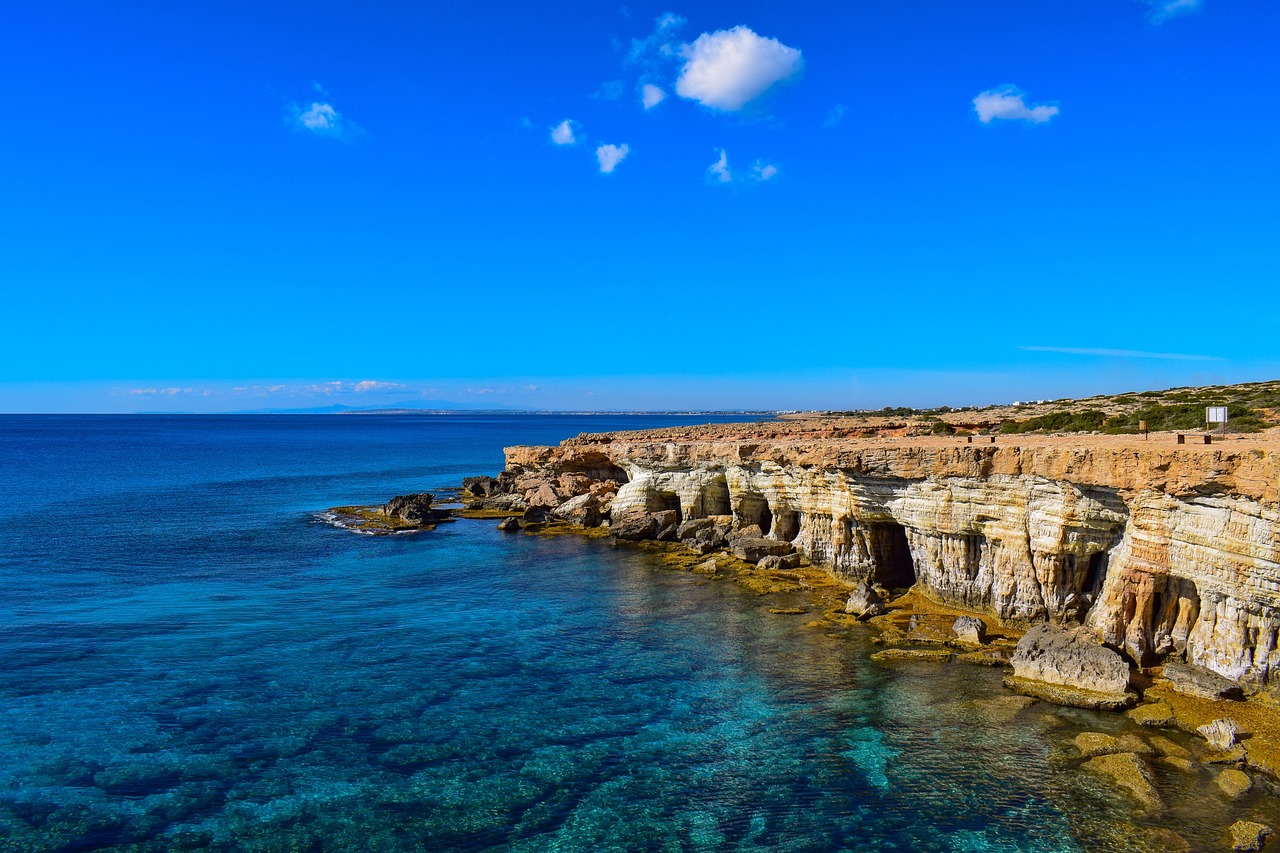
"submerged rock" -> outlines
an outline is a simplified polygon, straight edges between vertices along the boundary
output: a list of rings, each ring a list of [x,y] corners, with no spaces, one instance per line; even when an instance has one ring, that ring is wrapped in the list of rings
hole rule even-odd
[[[1011,661],[1013,672],[1004,682],[1011,689],[1061,704],[1079,707],[1107,710],[1117,710],[1132,705],[1138,697],[1128,689],[1129,667],[1118,653],[1098,643],[1091,631],[1083,627],[1070,629],[1044,624],[1032,628],[1019,642]]]
[[[1148,813],[1158,813],[1164,810],[1164,803],[1153,783],[1149,769],[1144,761],[1132,752],[1096,756],[1083,763],[1082,768],[1090,772],[1107,777],[1117,786],[1131,794],[1144,808]]]
[[[517,532],[522,528],[519,520],[513,517],[509,518],[506,518],[497,525],[497,530],[504,532]]]
[[[950,660],[951,652],[944,650],[908,649],[891,648],[874,653],[870,656],[872,660],[881,661],[913,660],[940,663],[944,663]]]
[[[1252,789],[1252,779],[1245,773],[1238,769],[1228,768],[1221,771],[1214,781],[1218,786],[1230,799],[1238,799],[1246,795]]]

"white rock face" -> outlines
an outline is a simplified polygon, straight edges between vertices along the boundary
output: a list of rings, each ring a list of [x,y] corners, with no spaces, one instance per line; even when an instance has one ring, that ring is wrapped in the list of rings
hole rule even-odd
[[[738,528],[753,524],[839,575],[892,589],[910,586],[939,602],[990,615],[1003,624],[1024,627],[1043,622],[1082,624],[1142,665],[1173,655],[1238,682],[1248,691],[1270,690],[1280,695],[1280,649],[1280,461],[1260,451],[1191,453],[1158,448],[1149,451],[1000,447],[987,448],[898,446],[851,449],[841,445],[696,441],[652,443],[614,440],[549,448],[508,448],[508,469],[548,476],[609,461],[629,477],[612,502],[614,513],[633,506],[652,511],[678,508],[684,520],[731,513]]]

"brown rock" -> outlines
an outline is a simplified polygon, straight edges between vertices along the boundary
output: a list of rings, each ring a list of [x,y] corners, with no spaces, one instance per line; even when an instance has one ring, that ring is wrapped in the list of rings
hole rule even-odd
[[[1274,831],[1269,826],[1257,822],[1240,820],[1233,823],[1229,830],[1233,851],[1261,851],[1274,835]]]
[[[1139,705],[1126,713],[1128,717],[1140,725],[1152,727],[1163,727],[1173,725],[1174,720],[1173,708],[1162,702]]]
[[[1220,718],[1197,728],[1198,733],[1205,738],[1211,748],[1221,751],[1229,750],[1236,742],[1236,735],[1238,731],[1236,723],[1231,718]]]

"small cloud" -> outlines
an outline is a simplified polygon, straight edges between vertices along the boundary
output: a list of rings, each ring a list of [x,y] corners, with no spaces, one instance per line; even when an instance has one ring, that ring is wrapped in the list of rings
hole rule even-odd
[[[629,63],[635,63],[652,57],[669,58],[677,55],[678,49],[675,43],[675,33],[686,24],[686,19],[673,13],[668,12],[661,15],[656,19],[654,28],[650,35],[643,39],[632,39],[631,46],[625,61]]]
[[[1153,23],[1162,23],[1167,20],[1200,11],[1204,4],[1203,0],[1144,0],[1150,8],[1149,17]]]
[[[167,388],[136,388],[130,389],[129,394],[137,396],[175,396],[195,393],[197,389],[191,388],[169,387]]]
[[[686,60],[676,81],[676,92],[682,97],[696,101],[712,109],[731,112],[739,110],[778,83],[793,77],[801,71],[803,64],[802,52],[775,39],[759,36],[749,28],[740,25],[731,29],[702,34],[692,43],[681,46],[681,56]]]
[[[384,391],[405,388],[403,384],[370,380],[363,380],[352,385],[351,389],[358,393],[365,393],[371,391]]]
[[[625,85],[623,81],[619,80],[603,82],[593,97],[610,101],[616,101],[620,99],[624,91]]]
[[[566,119],[554,126],[550,132],[550,137],[553,143],[557,145],[574,145],[579,141],[575,131],[581,126],[576,122]]]
[[[718,152],[718,160],[708,167],[707,172],[709,179],[719,183],[730,183],[733,179],[732,174],[728,166],[727,153],[725,149],[716,149]]]
[[[533,122],[527,117],[521,117],[518,122],[519,126],[522,130],[533,130],[535,126]]]
[[[718,159],[707,168],[707,179],[715,183],[725,184],[737,181],[741,183],[744,179],[735,176],[734,172],[729,168],[726,149],[714,149],[718,154]],[[756,160],[747,174],[746,179],[753,182],[766,182],[778,175],[779,171],[777,166],[762,160]]]
[[[974,108],[980,121],[986,125],[995,120],[1018,120],[1038,124],[1046,122],[1059,113],[1059,107],[1052,105],[1042,105],[1028,106],[1025,100],[1025,94],[1015,86],[1007,85],[982,92],[973,99]]]
[[[627,144],[618,145],[602,144],[596,148],[596,154],[599,165],[600,173],[612,173],[618,164],[628,156],[630,150]]]
[[[662,88],[646,82],[641,88],[641,101],[644,109],[647,110],[654,108],[666,99],[667,94]]]
[[[823,128],[833,128],[841,124],[848,109],[844,105],[838,104],[829,110],[823,122]]]
[[[290,122],[297,129],[309,131],[315,135],[348,141],[361,134],[362,130],[359,126],[347,119],[330,103],[323,101],[313,101],[306,108],[296,103],[290,104],[288,110]]]
[[[775,165],[767,163],[758,159],[752,167],[752,175],[753,179],[761,182],[770,180],[778,174],[778,169]]]
[[[1206,355],[1139,351],[1119,349],[1097,348],[1060,347],[1052,346],[1020,346],[1020,350],[1032,352],[1045,352],[1087,356],[1190,361],[1222,361],[1220,357]]]

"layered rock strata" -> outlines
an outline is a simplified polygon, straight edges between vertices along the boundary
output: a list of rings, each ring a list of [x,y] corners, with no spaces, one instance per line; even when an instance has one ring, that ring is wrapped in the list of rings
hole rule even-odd
[[[710,519],[697,529],[715,548],[746,529],[759,530],[744,547],[755,557],[796,552],[844,578],[890,590],[910,587],[939,603],[987,615],[1002,625],[1024,628],[1040,623],[1081,624],[1142,667],[1177,660],[1228,679],[1248,692],[1280,693],[1280,649],[1280,453],[1270,443],[1199,447],[1070,438],[977,446],[940,439],[862,440],[809,434],[758,439],[748,430],[707,429],[583,436],[554,447],[508,447],[506,472],[475,490],[508,508],[556,508],[590,494],[588,520],[664,517],[669,538],[691,530],[690,522]]]

